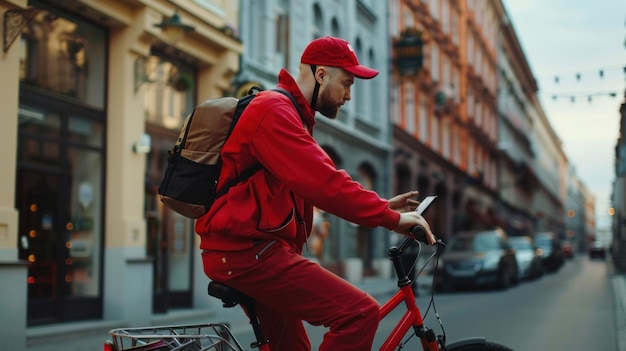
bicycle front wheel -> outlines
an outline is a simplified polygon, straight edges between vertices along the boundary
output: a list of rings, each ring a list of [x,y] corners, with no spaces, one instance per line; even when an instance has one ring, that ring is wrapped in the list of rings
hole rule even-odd
[[[450,351],[513,351],[512,349],[503,345],[492,342],[486,341],[482,338],[471,338],[457,341],[450,344],[446,346],[445,350]]]

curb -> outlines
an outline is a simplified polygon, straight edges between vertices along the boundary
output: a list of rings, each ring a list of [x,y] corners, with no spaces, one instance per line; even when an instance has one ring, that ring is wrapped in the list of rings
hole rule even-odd
[[[626,351],[626,305],[624,299],[626,296],[626,277],[619,275],[611,277],[614,295],[615,307],[616,311],[615,316],[616,334],[618,351]]]

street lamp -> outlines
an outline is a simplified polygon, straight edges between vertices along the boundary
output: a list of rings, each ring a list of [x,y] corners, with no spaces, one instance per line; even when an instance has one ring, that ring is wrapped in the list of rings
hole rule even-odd
[[[400,34],[400,38],[393,43],[394,65],[400,76],[417,76],[419,73],[423,65],[423,44],[422,33],[415,28],[408,28]]]
[[[192,26],[184,24],[181,20],[177,10],[176,10],[172,16],[172,17],[164,19],[161,23],[156,24],[153,26],[161,28],[168,37],[169,37],[173,44],[180,42],[183,38],[185,33],[189,31],[196,29]]]

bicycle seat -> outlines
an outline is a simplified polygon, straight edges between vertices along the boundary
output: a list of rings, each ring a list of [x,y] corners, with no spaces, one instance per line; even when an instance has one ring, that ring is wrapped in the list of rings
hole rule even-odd
[[[223,301],[223,306],[227,308],[237,306],[235,305],[240,304],[249,309],[254,308],[254,299],[247,295],[237,290],[222,283],[214,281],[211,281],[208,286],[208,294],[219,299]]]

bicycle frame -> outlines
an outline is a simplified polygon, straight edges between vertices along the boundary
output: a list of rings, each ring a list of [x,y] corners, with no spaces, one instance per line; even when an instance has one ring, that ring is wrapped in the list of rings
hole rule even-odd
[[[391,351],[401,345],[403,337],[413,328],[416,336],[419,337],[424,351],[440,351],[439,341],[432,330],[423,326],[423,318],[415,300],[412,282],[408,277],[401,263],[401,257],[404,251],[416,240],[408,236],[399,246],[390,248],[388,254],[394,266],[398,280],[398,291],[386,302],[380,306],[380,320],[382,320],[403,303],[406,307],[406,312],[393,329],[379,351]],[[263,335],[253,299],[248,296],[217,282],[210,282],[209,287],[209,294],[222,300],[225,307],[232,307],[238,305],[242,308],[248,317],[252,326],[256,340],[251,346],[262,351],[271,351],[269,342]]]
[[[387,301],[380,308],[380,320],[382,320],[404,302],[407,310],[391,332],[379,351],[392,351],[402,342],[402,338],[406,335],[410,328],[413,327],[417,336],[420,338],[424,351],[439,351],[440,347],[434,333],[431,329],[424,327],[421,312],[415,301],[414,292],[412,286],[412,282],[408,277],[401,263],[400,258],[405,249],[412,244],[414,239],[406,238],[399,247],[392,247],[389,251],[389,256],[393,263],[398,279],[398,284],[399,290]]]

